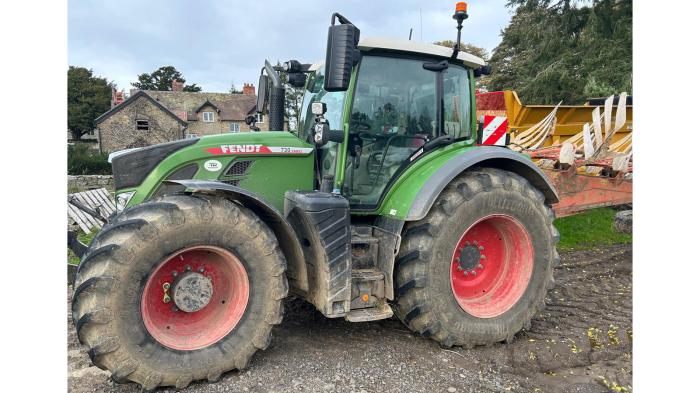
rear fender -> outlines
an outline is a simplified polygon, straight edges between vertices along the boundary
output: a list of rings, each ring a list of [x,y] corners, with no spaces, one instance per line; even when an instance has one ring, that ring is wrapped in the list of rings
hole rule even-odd
[[[308,292],[308,278],[302,249],[293,229],[282,213],[258,195],[242,188],[216,181],[188,180],[167,180],[163,183],[179,184],[186,187],[186,192],[207,194],[221,196],[238,203],[253,211],[260,219],[268,225],[275,235],[287,262],[287,276],[293,289],[302,294]]]
[[[405,220],[414,221],[424,218],[443,189],[457,176],[472,167],[482,167],[497,168],[515,173],[523,177],[544,194],[546,203],[550,205],[558,202],[558,196],[555,187],[542,170],[538,167],[526,156],[508,149],[500,147],[480,146],[455,157],[448,161],[425,182],[413,201]]]

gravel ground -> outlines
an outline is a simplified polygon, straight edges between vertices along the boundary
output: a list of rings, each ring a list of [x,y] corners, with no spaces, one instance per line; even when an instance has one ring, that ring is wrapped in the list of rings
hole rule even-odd
[[[247,372],[229,372],[218,383],[194,382],[187,392],[517,392],[581,392],[632,391],[632,245],[618,245],[591,250],[563,253],[561,266],[555,270],[556,287],[549,292],[546,309],[534,318],[531,331],[519,333],[511,345],[500,344],[467,350],[461,348],[441,349],[436,342],[412,334],[396,318],[368,323],[350,323],[340,319],[327,319],[301,300],[288,300],[284,322],[275,329],[272,343],[268,350],[256,353]],[[113,384],[107,372],[92,366],[84,348],[79,345],[69,314],[68,321],[68,390],[72,392],[138,392],[137,384]]]

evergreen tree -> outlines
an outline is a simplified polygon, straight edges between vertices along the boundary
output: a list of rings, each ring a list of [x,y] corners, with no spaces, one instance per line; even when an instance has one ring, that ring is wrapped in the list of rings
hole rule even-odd
[[[68,128],[72,134],[73,140],[80,140],[81,136],[91,131],[95,128],[95,119],[110,109],[111,92],[112,84],[105,79],[94,75],[92,70],[81,67],[70,66],[67,74]]]
[[[632,0],[595,0],[588,2],[565,0],[510,0],[508,5],[516,9],[510,23],[502,32],[502,41],[494,51],[491,61],[493,72],[488,82],[489,90],[516,90],[524,102],[554,104],[562,100],[566,103],[577,104],[592,96],[603,96],[623,91],[632,92]]]
[[[180,72],[173,66],[163,66],[151,73],[145,73],[138,75],[138,81],[133,83],[132,86],[138,89],[143,90],[170,91],[172,90],[172,82],[176,80],[185,84],[186,81]],[[197,92],[201,91],[201,87],[194,84],[183,86],[183,91],[190,92]]]

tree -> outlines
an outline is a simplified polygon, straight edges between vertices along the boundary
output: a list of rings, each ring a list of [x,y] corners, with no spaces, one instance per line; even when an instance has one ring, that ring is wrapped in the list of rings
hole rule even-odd
[[[78,140],[87,133],[95,129],[95,119],[110,109],[112,84],[108,82],[105,78],[94,76],[92,70],[81,67],[69,66],[67,74],[68,127],[74,140]]]
[[[143,90],[172,91],[172,82],[176,80],[184,84],[186,81],[182,74],[172,66],[163,66],[151,73],[143,73],[138,76],[138,81],[131,84],[132,86],[138,89]],[[185,85],[182,91],[193,92],[197,92],[201,91],[201,88],[195,84]]]
[[[492,54],[491,61],[494,70],[489,82],[489,89],[494,90],[512,89],[517,91],[523,101],[542,104],[553,104],[563,101],[568,104],[577,104],[592,96],[603,96],[623,91],[632,92],[632,0],[595,0],[588,2],[569,0],[510,0],[508,5],[516,9],[511,22],[501,33],[502,40]]]
[[[483,48],[469,43],[460,42],[460,50],[472,54],[485,60],[489,59],[487,51]],[[435,44],[451,48],[453,48],[455,44],[453,40],[444,40],[433,43]]]
[[[303,102],[304,88],[298,88],[291,86],[288,82],[288,77],[287,73],[281,72],[280,77],[282,83],[285,89],[285,114],[289,121],[289,128],[296,131],[300,123],[301,111],[301,106]],[[281,63],[278,61],[276,66],[281,67]]]
[[[244,91],[240,90],[236,87],[235,83],[232,83],[231,87],[229,91],[230,94],[242,94],[243,92]]]

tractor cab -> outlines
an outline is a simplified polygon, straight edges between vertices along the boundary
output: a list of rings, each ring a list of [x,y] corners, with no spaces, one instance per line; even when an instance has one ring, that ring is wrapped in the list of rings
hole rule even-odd
[[[347,88],[327,90],[325,80],[329,70],[320,63],[310,66],[302,107],[299,138],[313,143],[318,116],[312,112],[312,103],[321,102],[326,111],[321,114],[331,132],[337,130],[337,139],[317,144],[317,180],[320,187],[324,179],[334,179],[332,189],[347,197],[353,210],[372,210],[379,204],[388,186],[417,158],[431,149],[462,141],[470,144],[474,142],[476,123],[473,101],[473,88],[474,70],[484,65],[484,61],[463,51],[454,56],[452,49],[436,45],[381,38],[368,38],[358,41],[358,59],[352,68]]]

